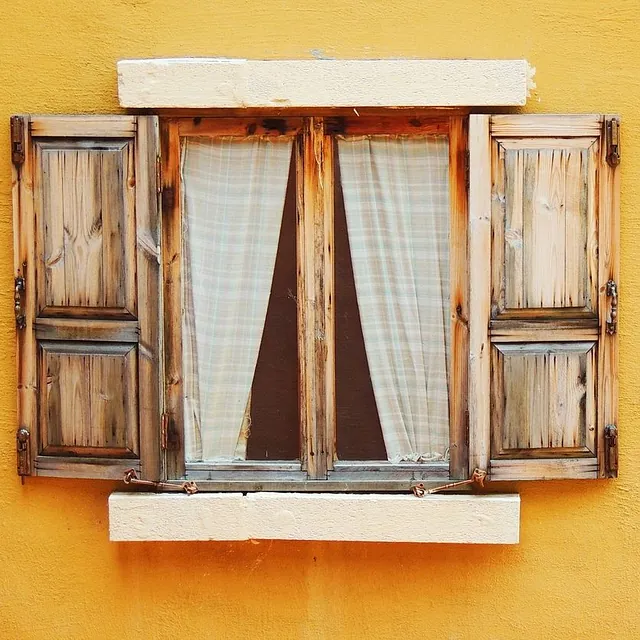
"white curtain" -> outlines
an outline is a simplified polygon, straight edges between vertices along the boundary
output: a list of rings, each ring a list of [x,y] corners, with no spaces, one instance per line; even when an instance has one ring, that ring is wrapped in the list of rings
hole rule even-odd
[[[271,289],[291,157],[291,140],[256,138],[242,140],[231,138],[187,138],[182,148],[183,219],[183,347],[185,447],[187,461],[245,459],[249,425],[250,395]]]
[[[372,136],[339,139],[339,161],[356,289],[369,368],[388,458],[391,462],[443,460],[447,458],[449,441],[448,370],[449,356],[449,159],[448,138],[440,136],[418,137]]]

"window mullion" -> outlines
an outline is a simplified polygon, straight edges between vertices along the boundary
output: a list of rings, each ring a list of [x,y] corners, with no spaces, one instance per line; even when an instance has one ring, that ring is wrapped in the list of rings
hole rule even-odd
[[[298,335],[300,370],[300,410],[303,439],[302,456],[310,479],[324,479],[332,466],[335,436],[335,381],[333,249],[333,139],[326,133],[324,120],[320,118],[309,118],[304,121],[302,134],[296,147],[297,196],[298,288]]]

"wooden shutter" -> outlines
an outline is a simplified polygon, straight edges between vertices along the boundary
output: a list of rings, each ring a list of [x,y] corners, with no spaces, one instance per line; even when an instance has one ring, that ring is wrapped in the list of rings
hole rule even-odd
[[[598,115],[503,115],[470,117],[470,254],[471,258],[470,363],[470,465],[488,469],[493,480],[610,477],[617,475],[617,316],[619,210],[618,131],[618,118]]]
[[[21,475],[99,478],[122,478],[125,470],[133,467],[143,477],[155,479],[160,475],[159,314],[159,229],[157,181],[158,125],[155,117],[123,116],[17,116],[12,119],[12,156],[14,167],[14,213],[18,382],[18,462]]]

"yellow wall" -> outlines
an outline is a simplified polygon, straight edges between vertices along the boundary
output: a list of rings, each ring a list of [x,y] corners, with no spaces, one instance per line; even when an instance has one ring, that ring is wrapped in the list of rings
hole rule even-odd
[[[271,0],[11,0],[0,16],[0,243],[0,638],[250,638],[254,639],[379,638],[640,638],[640,475],[634,462],[640,461],[640,332],[636,329],[640,307],[640,269],[637,265],[640,221],[640,1],[620,0],[614,4],[591,0],[326,0],[320,3]],[[564,482],[523,484],[521,545],[503,548],[454,546],[321,543],[235,543],[109,544],[106,500],[115,483],[34,479],[21,486],[14,472],[15,392],[12,303],[12,237],[8,119],[15,112],[109,112],[117,110],[115,61],[120,58],[188,55],[260,57],[526,57],[537,69],[537,88],[526,110],[620,112],[623,118],[621,331],[621,479],[609,482]]]

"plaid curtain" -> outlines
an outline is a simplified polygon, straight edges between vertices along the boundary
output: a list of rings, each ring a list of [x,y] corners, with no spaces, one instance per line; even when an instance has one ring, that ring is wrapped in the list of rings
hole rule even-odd
[[[270,295],[290,162],[292,144],[290,140],[277,138],[259,138],[239,139],[230,138],[187,138],[182,147],[183,221],[183,353],[186,461],[245,459],[249,425],[250,393]]]
[[[449,431],[448,383],[449,343],[449,160],[448,138],[440,136],[419,137],[368,136],[339,138],[339,160],[356,288],[368,363],[388,457],[391,462],[443,460],[448,457]]]

